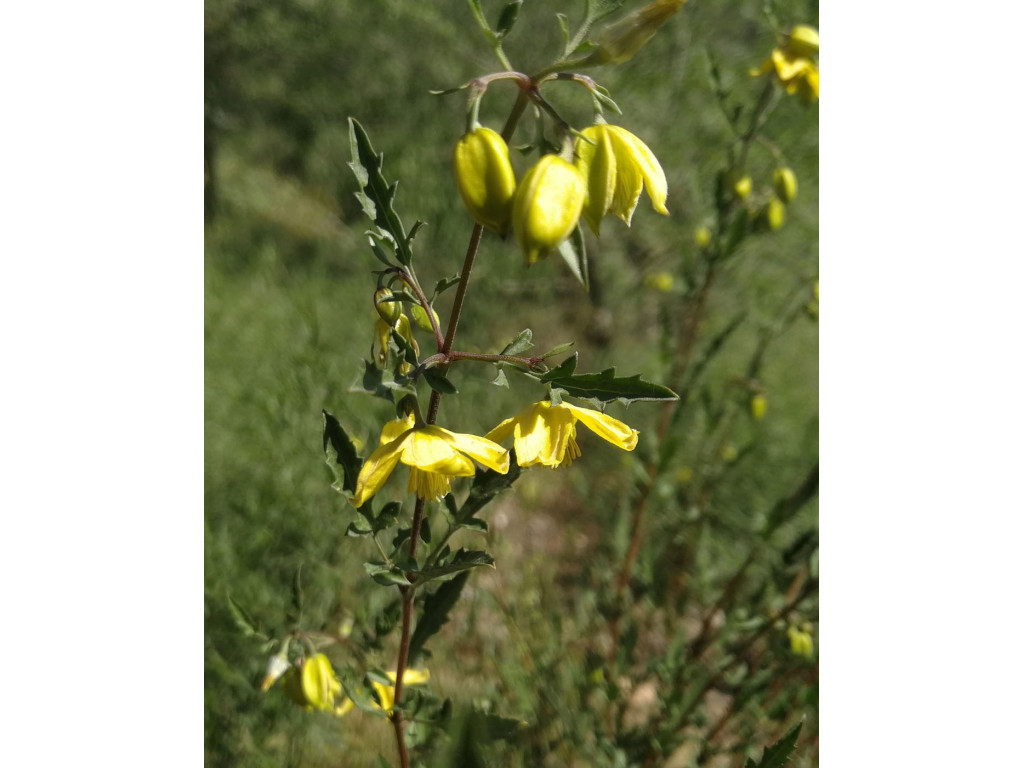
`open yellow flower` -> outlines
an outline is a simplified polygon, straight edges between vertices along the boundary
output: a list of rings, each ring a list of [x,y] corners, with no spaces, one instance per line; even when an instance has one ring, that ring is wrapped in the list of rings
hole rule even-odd
[[[358,476],[353,505],[359,508],[382,487],[400,461],[410,467],[409,490],[424,499],[442,498],[450,489],[451,477],[472,476],[475,472],[472,459],[497,472],[506,473],[509,467],[508,452],[490,440],[472,435],[452,432],[434,425],[416,426],[414,414],[410,414],[405,418],[388,422],[382,430],[379,447],[366,459]]]
[[[791,94],[797,93],[804,103],[812,103],[819,99],[819,69],[813,58],[817,53],[819,45],[817,31],[805,25],[799,25],[794,28],[783,46],[772,51],[771,55],[757,68],[750,71],[752,76],[775,74],[780,84]]]
[[[584,129],[575,144],[575,163],[586,181],[587,196],[583,208],[583,215],[594,233],[599,234],[600,222],[607,213],[615,214],[629,226],[641,192],[645,185],[655,211],[668,216],[665,204],[667,196],[667,180],[661,165],[647,145],[634,135],[618,126],[601,123]]]
[[[595,410],[574,406],[564,402],[554,405],[547,401],[541,401],[533,404],[517,415],[502,422],[487,434],[486,439],[501,442],[513,435],[518,464],[523,467],[539,464],[553,468],[569,464],[581,455],[575,439],[577,421],[581,422],[603,439],[627,451],[632,451],[637,445],[639,432],[620,421]]]
[[[381,703],[376,707],[390,714],[394,706],[394,698],[395,690],[394,685],[387,686],[374,681],[372,685]],[[403,675],[403,682],[406,686],[426,683],[430,677],[429,670],[406,669]],[[354,703],[346,697],[344,702],[339,705],[335,711],[338,716],[345,715],[354,708]],[[397,680],[397,673],[392,669],[386,673],[388,677],[394,684]]]

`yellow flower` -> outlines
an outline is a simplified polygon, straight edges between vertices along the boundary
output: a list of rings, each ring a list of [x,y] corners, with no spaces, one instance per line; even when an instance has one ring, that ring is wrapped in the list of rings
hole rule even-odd
[[[797,25],[793,30],[782,47],[773,50],[770,56],[758,68],[751,70],[751,76],[757,76],[775,74],[780,84],[791,94],[797,93],[805,103],[812,103],[819,98],[819,69],[813,58],[818,52],[818,32],[807,25]]]
[[[402,307],[401,302],[395,301],[388,301],[393,295],[389,289],[385,288],[379,288],[374,295],[374,305],[379,317],[390,325],[394,325],[398,320],[401,314]]]
[[[620,127],[602,123],[584,129],[575,144],[575,162],[586,182],[586,201],[583,208],[583,215],[594,233],[599,235],[600,223],[605,214],[611,213],[621,218],[628,226],[645,183],[654,210],[666,216],[667,179],[659,162],[647,145],[631,133]]]
[[[514,233],[530,266],[542,256],[562,243],[573,231],[577,225],[585,197],[584,180],[574,165],[553,154],[544,155],[527,173],[516,191],[512,219]]]
[[[509,467],[508,452],[490,440],[472,435],[452,432],[434,425],[416,426],[414,414],[410,414],[405,418],[388,422],[382,430],[379,447],[366,459],[358,476],[353,505],[359,508],[382,487],[400,461],[410,467],[408,490],[425,499],[441,498],[449,492],[451,477],[472,476],[475,471],[472,459],[497,472],[506,473]]]
[[[459,139],[454,151],[454,165],[456,182],[463,201],[474,220],[503,236],[507,234],[511,218],[513,199],[516,189],[516,182],[506,143],[498,133],[486,127],[479,126]]]
[[[785,204],[778,198],[772,197],[768,202],[764,210],[765,219],[770,230],[774,231],[780,228],[785,223],[786,209]]]
[[[375,322],[374,331],[379,348],[378,355],[378,361],[381,366],[386,366],[387,362],[388,343],[392,327],[381,317]],[[399,316],[394,326],[394,330],[409,342],[415,353],[419,356],[419,347],[414,337],[409,319],[403,312]],[[405,373],[412,367],[406,362],[401,365],[401,372]]]
[[[554,406],[546,400],[532,404],[518,415],[502,422],[487,434],[486,439],[499,443],[513,435],[518,464],[523,468],[537,464],[553,468],[569,464],[581,455],[575,439],[577,420],[581,422],[603,439],[627,451],[632,451],[637,445],[639,432],[620,421],[597,411],[574,406],[564,402]]]
[[[794,654],[810,658],[813,656],[813,640],[809,632],[800,629],[794,626],[790,626],[787,631],[790,642],[791,649]]]
[[[773,177],[773,183],[776,194],[783,202],[788,204],[794,199],[797,192],[797,181],[795,175],[791,169],[787,167],[783,167],[775,170]]]
[[[285,692],[292,700],[309,710],[332,711],[336,714],[345,714],[341,710],[345,705],[342,687],[327,657],[322,652],[306,658],[299,669],[292,667],[284,676]]]

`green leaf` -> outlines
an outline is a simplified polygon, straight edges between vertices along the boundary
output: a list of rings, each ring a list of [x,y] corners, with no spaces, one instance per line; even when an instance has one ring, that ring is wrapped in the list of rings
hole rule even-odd
[[[581,228],[577,226],[572,235],[560,244],[558,248],[560,254],[570,270],[586,291],[589,291],[589,277],[585,244]]]
[[[480,0],[467,0],[469,6],[481,30],[484,34],[489,43],[493,46],[497,43],[497,37],[491,29],[482,10]]]
[[[373,532],[375,533],[391,527],[396,521],[401,510],[402,502],[392,501],[385,505],[377,516],[373,521]]]
[[[517,356],[533,347],[532,339],[534,334],[531,329],[527,328],[522,331],[507,345],[503,349],[499,354],[513,356]]]
[[[408,586],[410,583],[404,572],[396,566],[375,562],[365,562],[364,567],[368,575],[376,582],[384,586]]]
[[[568,50],[570,34],[570,29],[567,15],[563,13],[557,13],[556,15],[561,31],[563,39],[563,56],[567,57],[571,51]]]
[[[251,636],[266,637],[260,629],[258,625],[251,615],[238,603],[228,594],[227,599],[229,609],[236,624],[245,636]]]
[[[408,378],[404,377],[397,381],[393,373],[376,367],[372,362],[364,360],[365,369],[362,377],[349,388],[349,392],[370,394],[395,403],[395,394],[415,394],[415,389]]]
[[[437,368],[425,368],[423,371],[423,376],[429,386],[435,391],[441,394],[457,394],[458,390]]]
[[[336,418],[324,409],[322,413],[324,423],[323,438],[323,448],[327,457],[327,462],[335,474],[337,481],[339,466],[341,471],[341,488],[354,493],[359,472],[363,462],[357,455],[355,447]],[[336,480],[334,487],[339,488]]]
[[[385,251],[380,245],[372,232],[367,232],[368,240],[372,250],[377,259],[387,266],[390,267],[394,266],[392,262]]]
[[[485,506],[500,492],[510,487],[521,474],[521,469],[516,461],[511,461],[508,473],[502,474],[490,469],[477,469],[468,496],[455,516],[455,524],[461,527],[477,527],[472,525],[474,515]]]
[[[618,400],[626,403],[642,400],[664,401],[678,399],[676,393],[666,387],[643,380],[640,374],[629,377],[616,377],[614,367],[598,373],[573,375],[560,374],[564,364],[542,376],[541,381],[563,390],[571,396],[607,402]]]
[[[504,38],[512,29],[517,19],[523,0],[513,0],[507,3],[503,8],[497,24],[495,30],[499,38]]]
[[[750,758],[744,763],[744,768],[781,768],[789,759],[795,748],[803,722],[802,720],[793,727],[777,742],[764,750],[761,760],[757,762]]]
[[[594,97],[602,106],[611,110],[617,114],[622,114],[621,110],[615,101],[611,98],[610,93],[607,88],[599,85],[595,85],[595,90],[592,92]]]
[[[498,368],[496,377],[490,383],[496,386],[504,387],[505,388],[509,388],[509,384],[505,373],[502,368]]]
[[[540,360],[545,360],[551,357],[559,355],[569,350],[574,346],[575,342],[566,342],[556,346],[539,357]]]
[[[371,693],[371,688],[358,679],[355,670],[351,667],[346,666],[335,670],[345,693],[359,709],[377,717],[387,717],[386,713],[378,706]]]
[[[417,623],[410,642],[409,651],[409,665],[415,665],[426,641],[440,630],[443,625],[448,621],[450,611],[457,602],[469,575],[468,571],[461,573],[451,580],[443,583],[436,591],[425,599],[422,615]]]
[[[450,277],[443,278],[436,283],[433,295],[431,298],[431,303],[439,295],[451,287],[457,285],[461,278],[461,275],[457,274]]]
[[[444,577],[456,573],[478,567],[485,566],[493,567],[494,560],[492,556],[486,552],[460,548],[448,560],[417,572],[420,576],[418,583]]]
[[[381,172],[383,156],[376,154],[364,129],[354,118],[349,118],[351,155],[353,160],[349,164],[362,190],[355,194],[368,217],[378,226],[381,238],[387,240],[394,249],[399,262],[404,265],[410,265],[412,258],[412,253],[402,224],[392,205],[396,189],[397,183],[388,184]]]

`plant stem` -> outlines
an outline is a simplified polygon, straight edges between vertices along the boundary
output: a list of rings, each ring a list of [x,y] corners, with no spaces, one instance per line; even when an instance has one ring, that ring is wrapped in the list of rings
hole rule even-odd
[[[393,713],[390,718],[395,731],[400,768],[410,768],[408,749],[404,737],[405,722],[400,708],[404,691],[404,675],[408,665],[415,588],[414,584],[400,588],[402,599],[402,624],[397,663]],[[482,226],[478,224],[473,228],[460,277],[446,334],[440,349],[441,354],[448,356],[452,349],[476,255],[478,250],[483,230]],[[506,142],[510,139],[515,127],[529,100],[528,89],[521,85],[517,99],[503,128],[501,135]],[[415,559],[419,540],[425,506],[425,499],[417,498],[411,526],[409,550],[410,558]],[[435,424],[442,394],[434,390],[431,394],[428,410],[427,424]]]

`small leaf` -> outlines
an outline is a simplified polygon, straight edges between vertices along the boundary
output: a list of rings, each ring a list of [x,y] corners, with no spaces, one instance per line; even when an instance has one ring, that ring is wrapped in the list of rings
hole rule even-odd
[[[457,274],[450,277],[443,278],[436,283],[433,295],[431,298],[431,302],[439,295],[451,287],[457,285],[462,275]]]
[[[434,566],[418,571],[420,578],[418,583],[435,579],[477,567],[486,566],[493,567],[494,559],[490,554],[482,551],[468,550],[461,548],[446,562],[440,562]]]
[[[389,267],[394,266],[384,249],[381,247],[372,233],[367,233],[370,246],[376,258]]]
[[[569,350],[574,346],[575,342],[566,342],[558,345],[542,355],[537,359],[545,360],[551,357],[559,355]]]
[[[555,368],[542,375],[540,381],[546,383],[559,379],[571,376],[575,371],[578,361],[578,352],[574,352],[571,356],[567,358]]]
[[[386,713],[379,707],[371,694],[371,688],[358,679],[354,668],[345,666],[336,670],[337,675],[346,695],[361,710],[377,717],[386,717]]]
[[[362,460],[358,457],[355,447],[336,418],[324,409],[322,413],[324,423],[323,438],[323,448],[327,457],[327,462],[337,476],[337,470],[340,466],[342,477],[342,489],[355,493],[357,478],[362,465]]]
[[[532,339],[534,334],[531,329],[527,328],[519,333],[499,354],[513,356],[518,356],[533,347]]]
[[[622,114],[621,110],[614,100],[611,97],[609,91],[604,86],[596,85],[595,90],[592,92],[594,97],[602,106],[611,110],[617,114]]]
[[[570,52],[568,49],[570,33],[569,21],[567,15],[563,13],[557,13],[556,15],[561,31],[563,39],[563,56],[568,56]]]
[[[228,594],[227,599],[229,609],[236,624],[245,636],[254,636],[265,637],[256,622],[248,612]]]
[[[431,388],[435,391],[441,394],[457,394],[458,390],[437,368],[425,368],[423,371],[423,377]]]
[[[756,762],[748,758],[743,768],[781,768],[789,759],[795,748],[803,722],[802,720],[793,727],[775,744],[765,748],[761,760]]]
[[[412,666],[417,662],[426,641],[440,630],[443,625],[448,621],[450,611],[457,602],[469,575],[467,571],[444,583],[432,594],[425,599],[422,615],[417,623],[410,642],[409,651],[409,662]]]
[[[385,505],[377,516],[373,521],[373,532],[375,533],[391,527],[397,519],[401,510],[401,502],[393,501]]]
[[[511,30],[517,19],[523,0],[513,0],[505,5],[502,11],[497,24],[495,30],[499,38],[504,38]]]
[[[364,567],[368,575],[376,582],[384,586],[408,586],[410,583],[404,572],[396,566],[382,563],[372,562],[365,562]]]
[[[505,373],[503,368],[498,368],[496,377],[490,383],[496,386],[504,387],[505,388],[509,388],[509,384]]]
[[[577,226],[570,237],[561,243],[558,248],[560,254],[570,270],[587,292],[589,289],[589,278],[585,243],[581,229]]]
[[[497,42],[497,37],[491,29],[482,10],[480,0],[467,0],[469,7],[486,39],[493,47]]]

